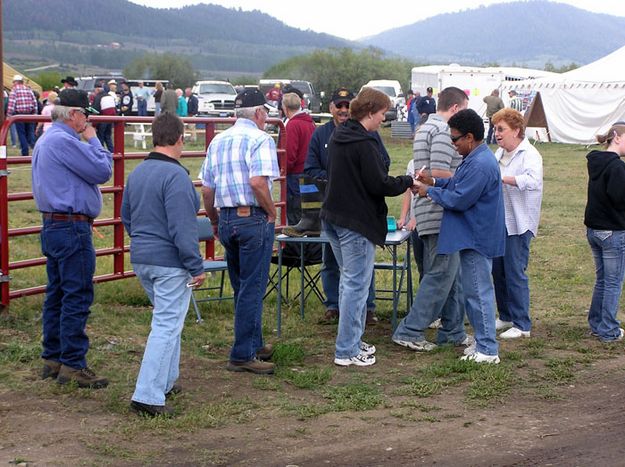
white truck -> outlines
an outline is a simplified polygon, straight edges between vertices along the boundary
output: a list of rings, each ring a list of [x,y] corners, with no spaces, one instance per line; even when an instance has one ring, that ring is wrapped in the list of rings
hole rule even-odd
[[[398,117],[402,112],[402,110],[405,106],[405,100],[401,85],[398,80],[371,80],[362,87],[368,87],[376,89],[388,95],[392,103],[392,108],[386,113],[385,117],[387,121],[399,119]]]
[[[237,93],[234,87],[231,83],[226,81],[206,80],[202,80],[196,82],[191,91],[198,96],[198,111],[200,116],[219,117],[230,117],[234,116],[234,104]]]

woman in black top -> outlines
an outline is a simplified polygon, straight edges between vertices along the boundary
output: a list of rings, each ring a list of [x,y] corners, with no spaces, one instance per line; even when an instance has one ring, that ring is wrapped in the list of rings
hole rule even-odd
[[[413,185],[413,178],[409,176],[392,177],[387,175],[377,141],[369,132],[376,131],[384,120],[384,115],[391,105],[390,99],[383,93],[372,88],[365,87],[350,104],[351,119],[336,128],[328,146],[328,183],[321,215],[331,246],[340,268],[339,299],[339,321],[334,364],[345,366],[367,366],[375,363],[375,347],[362,341],[366,317],[366,301],[374,267],[375,245],[384,245],[387,229],[385,196],[396,196],[402,194]]]
[[[625,122],[616,122],[605,135],[597,135],[597,140],[605,145],[606,151],[593,150],[587,155],[589,179],[588,186],[588,197],[584,222],[587,227],[587,236],[594,258],[596,270],[596,279],[588,319],[592,334],[605,342],[622,340],[625,333],[616,317],[625,273],[625,163],[619,158],[625,156]]]

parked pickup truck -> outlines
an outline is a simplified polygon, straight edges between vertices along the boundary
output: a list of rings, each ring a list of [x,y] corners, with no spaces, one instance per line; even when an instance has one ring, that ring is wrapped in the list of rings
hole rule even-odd
[[[191,91],[196,94],[198,98],[198,110],[200,115],[212,117],[230,117],[234,116],[234,104],[237,93],[233,85],[226,81],[203,80],[196,82]]]

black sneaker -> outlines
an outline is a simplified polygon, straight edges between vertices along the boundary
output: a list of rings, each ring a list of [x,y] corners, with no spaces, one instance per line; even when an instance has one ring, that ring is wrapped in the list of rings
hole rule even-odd
[[[109,382],[106,378],[97,377],[95,373],[90,369],[86,367],[81,369],[76,369],[62,364],[58,374],[57,381],[60,384],[66,384],[74,381],[79,387],[84,388],[98,389],[107,387]]]
[[[174,410],[164,404],[163,406],[146,404],[135,401],[131,401],[130,405],[130,409],[138,414],[146,416],[155,417],[159,416],[164,417],[170,417],[174,415]]]

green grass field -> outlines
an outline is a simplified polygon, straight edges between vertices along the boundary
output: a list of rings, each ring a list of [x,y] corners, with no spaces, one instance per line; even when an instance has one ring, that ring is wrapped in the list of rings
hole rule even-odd
[[[461,410],[491,405],[509,396],[546,400],[562,398],[562,387],[576,381],[580,370],[597,361],[615,357],[623,352],[623,344],[602,344],[587,336],[586,314],[594,281],[594,268],[583,225],[583,213],[586,195],[585,147],[569,145],[538,144],[544,160],[544,198],[539,236],[532,242],[529,271],[531,292],[531,312],[534,322],[531,339],[501,343],[501,365],[483,366],[459,363],[457,349],[442,347],[431,353],[417,355],[391,343],[391,302],[380,302],[377,309],[382,322],[367,331],[365,339],[378,347],[378,364],[366,369],[339,369],[332,364],[335,328],[316,324],[324,309],[313,296],[307,301],[305,319],[299,317],[299,302],[288,302],[283,309],[282,338],[276,338],[276,302],[274,293],[264,303],[264,329],[266,341],[276,343],[276,375],[271,377],[231,374],[224,370],[232,338],[232,301],[201,304],[204,323],[196,325],[193,314],[189,313],[183,335],[181,380],[187,391],[171,403],[180,415],[170,420],[145,420],[128,413],[128,405],[149,329],[151,307],[136,279],[99,284],[88,327],[91,342],[89,365],[112,380],[107,390],[90,391],[37,380],[35,376],[40,366],[40,315],[42,296],[15,299],[0,321],[0,392],[61,399],[68,407],[95,402],[97,413],[111,414],[115,420],[105,430],[90,432],[85,441],[94,461],[150,463],[159,459],[159,447],[149,448],[130,441],[136,436],[160,437],[193,433],[206,429],[246,424],[259,417],[296,425],[294,436],[305,435],[307,425],[297,424],[330,413],[382,410],[391,418],[416,423],[434,423],[443,418],[459,417]],[[382,132],[392,159],[391,174],[403,174],[411,153],[411,141],[391,140],[388,128]],[[10,207],[11,227],[38,224],[38,215],[31,202],[19,202]],[[37,235],[12,240],[12,261],[40,255]],[[45,270],[38,268],[13,273],[13,287],[26,287],[45,283]],[[24,166],[11,171],[10,191],[30,191],[30,171]],[[103,227],[96,241],[99,248],[110,244],[111,230]],[[401,197],[387,199],[390,214],[399,215]],[[202,159],[183,161],[195,176]],[[390,274],[377,273],[376,283],[390,286]],[[110,269],[110,259],[100,258],[98,272]],[[452,394],[462,407],[441,403]],[[107,194],[104,218],[110,215],[110,198]],[[398,309],[405,310],[404,297]],[[299,280],[293,280],[294,292]]]

